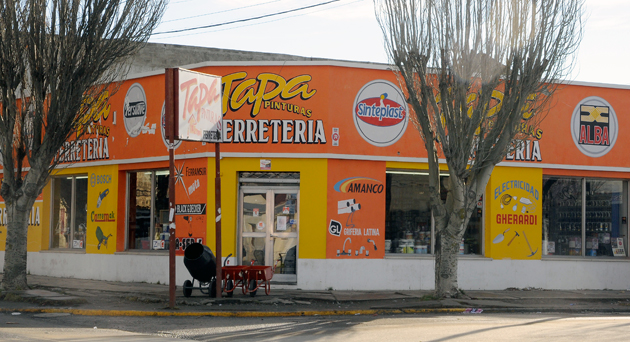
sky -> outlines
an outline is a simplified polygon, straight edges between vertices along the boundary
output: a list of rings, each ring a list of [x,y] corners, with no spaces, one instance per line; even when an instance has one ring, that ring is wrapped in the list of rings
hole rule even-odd
[[[383,63],[388,62],[383,42],[383,36],[374,13],[373,0],[339,0],[317,6],[332,0],[171,0],[160,24],[149,41],[156,43],[176,44],[249,51],[290,54],[299,56]],[[573,71],[566,79],[573,81],[630,85],[630,69],[628,61],[630,57],[630,0],[585,0],[586,9],[585,14],[584,36],[578,52]],[[291,10],[308,6],[315,6],[310,8],[253,20],[223,24]],[[170,31],[210,25],[218,25],[213,27],[174,33],[162,33]]]

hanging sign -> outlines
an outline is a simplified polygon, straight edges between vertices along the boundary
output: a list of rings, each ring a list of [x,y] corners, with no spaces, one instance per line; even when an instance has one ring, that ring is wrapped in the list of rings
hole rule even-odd
[[[221,142],[222,138],[222,121],[221,92],[222,84],[220,76],[206,74],[184,69],[178,69],[178,105],[179,107],[177,116],[178,138],[180,140],[207,142]]]

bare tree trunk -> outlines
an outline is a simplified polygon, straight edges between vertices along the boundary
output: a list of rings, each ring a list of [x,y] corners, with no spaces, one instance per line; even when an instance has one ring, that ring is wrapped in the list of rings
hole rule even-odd
[[[11,289],[22,290],[27,289],[26,269],[27,259],[27,240],[28,222],[30,211],[34,202],[27,200],[14,200],[6,203],[8,225],[7,226],[7,234],[5,251],[5,256],[2,285],[4,289]],[[22,204],[18,203],[25,202]]]
[[[475,210],[478,196],[483,194],[493,169],[493,165],[487,165],[469,178],[466,183],[463,179],[459,179],[452,173],[448,181],[448,195],[443,207],[445,211],[435,210],[434,214],[436,234],[435,257],[435,286],[436,296],[440,298],[453,298],[461,296],[458,281],[458,262],[459,248],[472,214]],[[437,169],[432,172],[438,173]]]
[[[464,231],[461,227],[461,225],[457,226],[456,222],[451,222],[448,226],[441,229],[436,229],[435,262],[435,284],[436,296],[440,298],[449,298],[458,297],[459,293],[458,279],[457,275],[458,269],[458,261],[459,247]],[[462,232],[458,234],[451,234],[451,232],[457,230]]]

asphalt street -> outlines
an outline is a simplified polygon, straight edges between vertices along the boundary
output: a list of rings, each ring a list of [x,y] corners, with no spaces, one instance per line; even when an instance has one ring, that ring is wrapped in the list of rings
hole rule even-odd
[[[440,314],[414,314],[288,317],[209,317],[205,316],[187,317],[154,317],[136,316],[128,317],[86,316],[67,314],[47,314],[25,313],[18,315],[3,312],[0,316],[0,341],[183,341],[342,341],[346,342],[359,341],[563,341],[616,340],[626,335],[630,324],[630,316],[625,314],[614,315],[593,313],[587,314],[470,314],[462,313]]]

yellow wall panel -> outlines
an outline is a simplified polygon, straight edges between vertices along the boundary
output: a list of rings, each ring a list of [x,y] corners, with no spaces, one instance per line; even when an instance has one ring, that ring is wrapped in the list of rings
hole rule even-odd
[[[486,200],[486,256],[495,259],[514,259],[527,260],[540,259],[542,252],[542,169],[506,167],[495,167],[487,187]]]
[[[315,159],[271,158],[271,172],[300,172],[299,244],[299,258],[322,259],[326,257],[326,211],[327,159]],[[260,170],[260,158],[221,158],[222,214],[222,257],[231,254],[236,257],[237,233],[238,197],[238,173],[246,171],[256,172]],[[215,215],[211,214],[215,211],[214,197],[215,191],[215,159],[211,157],[208,161],[208,221],[207,244],[214,252],[216,243],[215,232]]]
[[[48,215],[49,208],[44,205],[46,190],[49,186],[47,185],[38,197],[35,202],[30,213],[27,235],[27,251],[32,252],[36,252],[43,249],[47,249],[48,243],[49,222]],[[7,221],[6,206],[3,200],[0,200],[0,250],[5,251],[7,228]]]
[[[408,169],[423,170],[427,170],[428,172],[429,167],[429,163],[419,163],[405,162],[387,161],[386,164],[386,168],[389,169]],[[439,164],[440,170],[443,171],[449,170],[447,164]]]
[[[116,233],[117,220],[125,219],[117,214],[118,198],[118,165],[95,167],[88,174],[88,201],[87,206],[88,210],[87,223],[86,244],[85,248],[87,253],[114,254],[116,250]],[[104,181],[97,181],[100,179]]]

